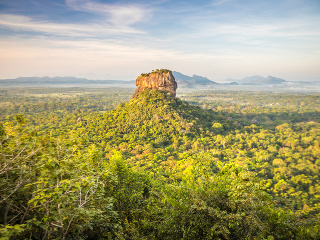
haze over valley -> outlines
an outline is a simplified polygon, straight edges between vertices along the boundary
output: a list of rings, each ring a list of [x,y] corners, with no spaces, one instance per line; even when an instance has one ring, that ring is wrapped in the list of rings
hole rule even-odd
[[[306,82],[305,81],[299,82],[289,81],[279,78],[270,76],[264,77],[258,75],[244,78],[242,79],[234,79],[228,78],[220,82],[216,82],[211,80],[206,77],[199,76],[194,74],[191,76],[186,75],[176,71],[173,71],[173,75],[179,85],[179,90],[202,89],[248,90],[267,91],[298,92],[320,92],[320,81]],[[0,87],[35,87],[39,86],[44,87],[101,87],[106,88],[110,87],[131,88],[136,88],[135,80],[89,80],[85,78],[65,77],[20,77],[13,79],[0,79]]]

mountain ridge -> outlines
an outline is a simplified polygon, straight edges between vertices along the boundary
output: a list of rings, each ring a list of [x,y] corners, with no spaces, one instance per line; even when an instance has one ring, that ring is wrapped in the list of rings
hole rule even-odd
[[[228,85],[226,86],[237,85],[243,86],[248,85],[256,86],[271,85],[306,85],[310,86],[315,85],[317,86],[320,85],[320,81],[288,81],[284,79],[272,76],[264,77],[257,75],[247,77],[240,79],[228,78],[221,82],[215,82],[205,77],[200,76],[195,74],[191,76],[186,75],[176,71],[172,71],[174,77],[180,88],[185,88],[210,87]],[[95,85],[97,86],[106,84],[111,86],[114,85],[124,85],[124,87],[135,87],[136,80],[91,80],[84,78],[80,78],[69,76],[62,77],[60,76],[50,77],[46,76],[44,77],[21,77],[10,79],[0,79],[0,86],[6,87],[13,86],[15,87],[24,86],[22,87],[29,86],[39,85],[44,87],[48,85],[50,86],[89,85]]]
[[[62,84],[135,84],[135,80],[124,81],[126,80],[89,80],[85,78],[80,78],[68,76],[64,77],[57,76],[55,77],[50,77],[46,76],[44,77],[20,77],[13,79],[0,79],[0,85],[24,84],[40,84],[44,85],[49,84],[55,85]]]
[[[193,74],[192,77],[189,76],[176,71],[172,71],[174,77],[179,85],[179,86],[184,87],[192,87],[195,85],[212,85],[219,84],[205,77]]]
[[[227,82],[234,82],[239,84],[248,85],[258,85],[275,84],[284,84],[289,82],[283,79],[271,76],[265,77],[263,77],[259,75],[255,75],[253,76],[247,77],[237,80],[230,78],[226,79]]]

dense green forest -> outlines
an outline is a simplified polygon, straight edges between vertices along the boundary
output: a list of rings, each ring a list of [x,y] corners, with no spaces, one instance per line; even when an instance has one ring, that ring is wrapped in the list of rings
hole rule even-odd
[[[320,108],[319,94],[208,90],[188,92],[178,92],[178,99],[159,91],[147,91],[130,100],[133,89],[32,88],[20,89],[9,88],[0,90],[0,239],[271,239],[320,239],[320,233]]]

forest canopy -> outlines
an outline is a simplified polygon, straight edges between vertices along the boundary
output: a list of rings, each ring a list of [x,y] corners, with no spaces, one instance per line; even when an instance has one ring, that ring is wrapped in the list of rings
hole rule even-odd
[[[133,90],[117,89],[67,89],[8,89],[0,91],[0,235],[2,239],[319,239],[320,195],[319,169],[320,143],[320,131],[319,94],[291,94],[267,92],[223,91],[184,92],[180,100],[158,90],[148,91],[129,101]]]

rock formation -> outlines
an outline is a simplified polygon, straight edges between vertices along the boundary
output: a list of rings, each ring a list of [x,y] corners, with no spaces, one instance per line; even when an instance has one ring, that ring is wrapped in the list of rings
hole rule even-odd
[[[136,80],[136,84],[137,88],[133,96],[133,98],[137,95],[144,91],[148,89],[150,89],[154,90],[154,89],[167,91],[172,97],[175,97],[176,95],[177,84],[173,75],[171,71],[169,70],[164,69],[160,69],[147,74],[141,74]]]

